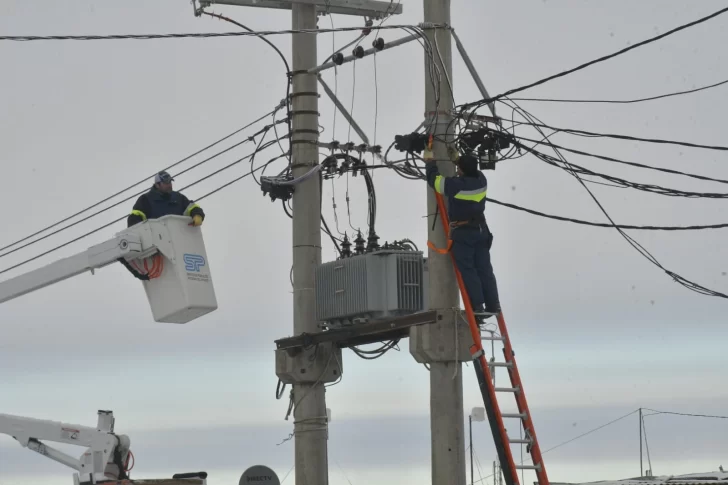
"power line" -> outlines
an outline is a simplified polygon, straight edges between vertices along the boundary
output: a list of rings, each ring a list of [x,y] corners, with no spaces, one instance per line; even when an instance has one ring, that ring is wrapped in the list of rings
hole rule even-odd
[[[120,195],[149,180],[155,174],[153,174],[123,189],[93,204],[88,207],[38,231],[1,248],[0,251],[3,251],[23,242],[46,231],[55,227],[104,203]],[[199,154],[213,147],[239,133],[276,112],[276,108],[274,110],[264,115],[252,122],[236,130],[222,138],[170,165],[162,170],[169,170],[177,166]],[[0,257],[4,257],[3,253]]]
[[[700,294],[724,298],[728,299],[728,295],[705,287],[693,282],[666,268],[645,248],[634,239],[619,228],[603,206],[581,178],[576,171],[572,171],[572,174],[583,187],[594,201],[602,212],[612,225],[627,242],[644,257],[650,262],[662,270],[676,282],[681,285],[690,290]],[[513,102],[520,112],[529,122],[534,123],[534,121],[543,122],[522,108],[515,102]],[[569,163],[558,149],[551,147],[565,165],[569,167]],[[538,126],[536,129],[544,136],[546,136]]]
[[[717,229],[728,228],[728,223],[709,225],[675,226],[649,226],[629,225],[617,224],[616,226],[608,223],[601,223],[582,220],[555,215],[549,214],[508,203],[502,202],[492,198],[488,198],[488,203],[494,203],[494,204],[525,212],[545,218],[578,224],[596,227],[643,230],[679,231],[696,230]]]
[[[123,216],[83,234],[80,236],[52,248],[39,254],[7,268],[0,270],[0,274],[3,274],[40,258],[87,237],[127,218],[127,214]],[[270,163],[276,159],[274,159],[263,165],[254,169],[249,172],[198,198],[195,200],[201,200],[238,181],[246,177],[253,175],[253,173],[263,169]],[[217,174],[255,155],[255,152],[251,154],[241,158],[214,172],[203,177],[179,190],[184,190]],[[276,142],[276,140],[272,140],[259,150],[267,148]]]
[[[662,414],[689,417],[711,418],[716,419],[728,419],[728,416],[718,415],[697,414],[667,411],[661,411],[648,408],[643,408],[644,410],[651,411],[651,413],[644,415],[645,417],[655,415]]]
[[[308,33],[321,34],[325,33],[353,31],[361,30],[361,27],[341,27],[339,28],[295,29],[242,32],[238,31],[233,32],[153,34],[127,34],[105,35],[75,35],[53,36],[0,36],[0,41],[12,41],[23,42],[53,40],[74,40],[81,41],[104,40],[145,40],[191,38],[241,37],[258,36],[266,36]],[[449,25],[428,23],[427,25],[396,25],[368,27],[374,30],[391,30],[411,28],[430,29],[450,29]]]
[[[94,217],[109,210],[133,199],[146,192],[147,188],[100,210],[84,218],[56,230],[39,238],[24,244],[4,253],[0,254],[0,258],[4,257],[51,237]],[[197,163],[178,173],[178,176],[187,172],[212,160],[229,151],[253,140],[255,136],[269,131],[272,125],[268,125],[255,134]],[[79,214],[95,207],[101,203],[96,204],[78,213]],[[206,177],[193,183],[184,188],[192,186],[208,177]],[[243,160],[243,159],[233,162],[233,165]],[[72,216],[60,222],[68,221]],[[282,123],[286,120],[281,120],[276,123]],[[61,223],[57,223],[50,227],[54,227]],[[144,181],[134,184],[138,185]]]
[[[564,446],[593,433],[627,418],[640,411],[637,409],[633,411],[609,422],[588,431],[566,441],[548,449],[541,453],[543,454],[556,449]]]
[[[728,79],[720,82],[698,88],[649,97],[629,100],[599,100],[577,99],[565,99],[543,98],[509,98],[515,101],[553,102],[568,103],[583,103],[606,104],[630,104],[662,99],[675,96],[690,94],[717,87],[728,83]]]
[[[588,431],[568,440],[561,443],[542,452],[543,454],[561,447],[571,443],[593,433],[609,426],[627,418],[640,411],[637,409],[633,411],[609,422]],[[492,474],[480,480],[475,481],[475,483],[482,482],[494,476]]]
[[[546,144],[543,140],[541,141],[534,140],[520,136],[516,137],[521,140],[549,146],[572,153],[599,159],[603,160],[636,167],[651,170],[694,178],[699,180],[710,181],[719,183],[728,184],[728,180],[724,179],[719,179],[665,168],[646,165],[634,162],[630,162],[618,159],[612,157],[594,154],[578,150],[567,148],[550,142]]]
[[[280,49],[269,40],[263,36],[258,36],[260,39],[274,49],[284,64],[286,72],[286,88],[285,103],[287,115],[287,124],[289,135],[292,129],[291,102],[290,92],[292,80],[290,67],[288,62]],[[243,24],[223,15],[202,11],[201,14],[229,22],[241,28],[250,33],[254,32],[252,29]],[[278,136],[277,131],[274,129],[277,138]],[[285,152],[281,146],[282,151]]]
[[[632,50],[657,41],[678,32],[702,23],[728,12],[728,8],[724,8],[707,16],[675,28],[667,32],[632,45],[613,53],[588,62],[563,72],[547,77],[535,82],[505,92],[489,99],[485,99],[475,102],[462,105],[463,109],[482,106],[524,90],[528,89],[581,70],[593,65],[613,58]]]
[[[295,467],[295,463],[289,470],[283,478],[282,480],[281,478],[281,484],[285,482],[285,481],[288,477]]]
[[[660,144],[669,144],[694,148],[698,148],[722,151],[728,151],[728,146],[710,145],[697,144],[689,142],[671,140],[644,138],[618,134],[606,134],[566,128],[560,128],[538,123],[523,123],[524,125],[547,129],[570,134],[601,138],[610,138],[631,141],[636,141]]]
[[[599,177],[615,184],[614,186],[634,189],[666,196],[693,198],[701,198],[724,199],[728,198],[728,193],[714,193],[685,191],[676,189],[669,188],[653,184],[645,184],[634,182],[621,178],[597,172],[567,161],[562,157],[558,158],[548,155],[526,146],[516,141],[514,144],[544,162],[567,171],[573,175],[578,173],[583,175]]]

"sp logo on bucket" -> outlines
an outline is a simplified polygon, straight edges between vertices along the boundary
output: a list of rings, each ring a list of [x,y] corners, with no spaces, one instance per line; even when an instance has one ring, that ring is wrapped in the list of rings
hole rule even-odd
[[[203,256],[195,254],[184,254],[183,258],[185,265],[185,270],[189,272],[200,272],[201,267],[206,265],[205,259]]]

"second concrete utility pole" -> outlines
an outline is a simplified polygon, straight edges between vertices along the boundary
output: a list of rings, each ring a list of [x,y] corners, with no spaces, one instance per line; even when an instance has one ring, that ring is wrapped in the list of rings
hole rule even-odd
[[[439,323],[411,330],[410,349],[418,362],[430,363],[430,396],[432,479],[432,485],[466,485],[465,439],[463,399],[462,361],[469,360],[468,346],[472,338],[462,318],[458,317],[452,309],[460,307],[459,289],[450,255],[442,255],[430,250],[428,254],[429,276],[429,310],[440,310]],[[424,29],[433,49],[433,58],[425,52],[425,81],[426,85],[425,122],[437,139],[453,140],[454,130],[451,124],[453,103],[452,84],[452,52],[450,31],[443,29]],[[428,237],[437,247],[444,248],[447,244],[441,224],[433,219],[438,207],[433,189],[427,186]],[[424,0],[424,24],[450,24],[450,0]],[[446,144],[435,139],[432,150],[442,176],[453,176],[455,171],[450,159]],[[432,62],[436,62],[440,73],[439,92],[435,91],[430,74]],[[430,347],[429,342],[437,342],[437,348]]]

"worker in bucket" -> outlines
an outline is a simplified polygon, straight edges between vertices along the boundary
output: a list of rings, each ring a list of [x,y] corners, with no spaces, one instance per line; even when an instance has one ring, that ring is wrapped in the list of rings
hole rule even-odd
[[[192,217],[191,225],[200,226],[203,222],[205,215],[201,207],[179,192],[173,190],[173,177],[164,170],[155,175],[153,186],[149,191],[138,198],[127,220],[127,226],[129,227],[149,219],[156,219],[168,215],[183,215]]]
[[[426,173],[427,183],[438,193],[447,198],[450,224],[450,239],[448,245],[460,273],[477,320],[482,321],[501,312],[496,280],[490,258],[490,251],[493,241],[493,236],[488,227],[484,214],[487,189],[487,179],[479,169],[477,158],[470,154],[459,155],[456,151],[451,151],[451,156],[457,167],[457,177],[444,177],[439,172],[431,148],[431,144],[427,144],[423,156],[426,163]]]

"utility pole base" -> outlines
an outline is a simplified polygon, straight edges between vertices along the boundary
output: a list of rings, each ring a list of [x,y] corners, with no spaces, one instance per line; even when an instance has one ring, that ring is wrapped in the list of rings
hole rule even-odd
[[[279,379],[286,384],[309,383],[330,383],[339,379],[343,370],[342,350],[333,343],[328,342],[316,345],[311,348],[278,350],[275,351],[276,373]]]
[[[410,352],[417,363],[452,362],[465,362],[471,360],[470,349],[473,339],[466,321],[454,310],[438,310],[437,315],[437,322],[432,324],[410,327]]]
[[[462,363],[458,362],[433,362],[430,366],[430,388],[432,475],[432,485],[466,485],[465,429],[464,416]]]

